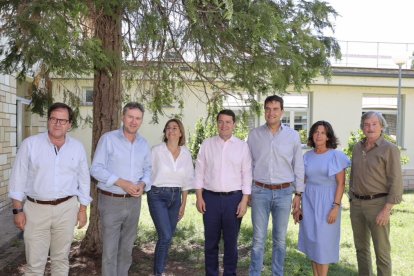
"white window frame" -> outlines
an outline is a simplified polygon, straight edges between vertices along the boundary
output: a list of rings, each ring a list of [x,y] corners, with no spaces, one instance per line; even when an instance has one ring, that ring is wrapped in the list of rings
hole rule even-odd
[[[82,105],[88,106],[92,106],[93,104],[93,88],[91,87],[83,87],[82,90]],[[92,101],[87,101],[87,93],[91,91],[92,93]]]
[[[30,105],[31,101],[31,100],[17,96],[16,97],[16,142],[17,148],[19,148],[24,138],[23,135],[23,122],[24,120],[23,115],[25,106],[26,106]]]

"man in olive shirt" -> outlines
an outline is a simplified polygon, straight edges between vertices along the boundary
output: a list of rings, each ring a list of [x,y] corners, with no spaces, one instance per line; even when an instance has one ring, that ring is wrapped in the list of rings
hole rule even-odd
[[[387,124],[381,113],[371,111],[364,114],[361,118],[361,128],[366,138],[355,145],[353,151],[350,184],[350,214],[353,231],[355,248],[357,253],[358,269],[359,275],[369,276],[373,275],[370,250],[370,238],[372,238],[376,254],[377,276],[392,276],[391,255],[390,257],[391,248],[389,239],[390,229],[390,214],[394,205],[400,203],[402,199],[403,188],[399,149],[393,144],[385,140],[382,134]]]

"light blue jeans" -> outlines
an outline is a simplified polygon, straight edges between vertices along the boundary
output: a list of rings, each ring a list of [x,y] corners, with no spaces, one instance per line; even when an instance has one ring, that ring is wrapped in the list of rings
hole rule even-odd
[[[263,260],[265,245],[267,237],[267,231],[270,213],[272,216],[273,225],[272,230],[272,276],[283,276],[284,272],[284,264],[286,252],[286,236],[291,207],[293,189],[292,185],[288,188],[279,190],[271,190],[260,187],[253,184],[252,191],[252,213],[253,235],[253,243],[251,255],[250,276],[261,275],[263,265]]]

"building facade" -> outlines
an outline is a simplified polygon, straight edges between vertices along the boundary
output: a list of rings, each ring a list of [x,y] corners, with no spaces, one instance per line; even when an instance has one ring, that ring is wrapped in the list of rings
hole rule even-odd
[[[7,208],[11,205],[11,201],[8,197],[8,191],[9,179],[18,148],[25,137],[42,132],[46,130],[46,119],[31,113],[29,109],[30,100],[27,92],[30,80],[19,82],[11,75],[0,74],[0,212]]]
[[[351,133],[359,129],[361,115],[366,111],[374,110],[382,113],[388,122],[389,126],[386,130],[387,134],[396,138],[398,69],[339,67],[333,67],[332,78],[328,81],[322,77],[316,78],[310,86],[300,93],[290,90],[284,95],[285,103],[285,112],[283,121],[297,130],[307,131],[313,123],[319,120],[326,120],[332,124],[339,139],[341,148],[346,147]],[[408,189],[414,189],[414,128],[410,127],[410,118],[414,118],[414,71],[405,68],[402,75],[402,85],[401,89],[402,101],[402,154],[408,156],[411,161],[403,167],[404,175],[404,186]],[[185,105],[182,115],[188,138],[194,131],[195,124],[199,118],[206,118],[207,114],[206,100],[201,93],[196,96],[193,92],[184,90]],[[172,116],[180,112],[178,108],[173,106],[164,107],[165,116],[160,116],[158,125],[151,123],[152,115],[149,111],[145,113],[144,122],[139,132],[153,145],[160,143],[162,136],[162,130],[166,121]],[[81,108],[82,117],[92,116],[92,106],[91,97],[93,81],[92,78],[76,81],[76,87],[72,80],[54,80],[54,91],[61,91],[60,86],[79,91],[84,103]],[[92,135],[90,125],[85,125],[73,130],[71,134],[82,141],[90,154],[91,148],[91,139]],[[237,111],[245,108],[241,102],[234,98],[230,98],[224,103],[224,107]],[[254,127],[264,123],[264,117],[252,117],[250,126]],[[263,102],[264,96],[256,98],[259,102]],[[129,99],[134,100],[134,96],[132,92]]]

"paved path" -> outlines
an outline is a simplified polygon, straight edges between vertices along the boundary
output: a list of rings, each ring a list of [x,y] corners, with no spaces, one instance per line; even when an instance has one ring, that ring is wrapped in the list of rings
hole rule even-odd
[[[16,228],[13,222],[13,216],[11,208],[7,208],[0,213],[0,271],[8,264],[14,261],[18,256],[24,252],[24,247],[22,238],[21,231]]]

